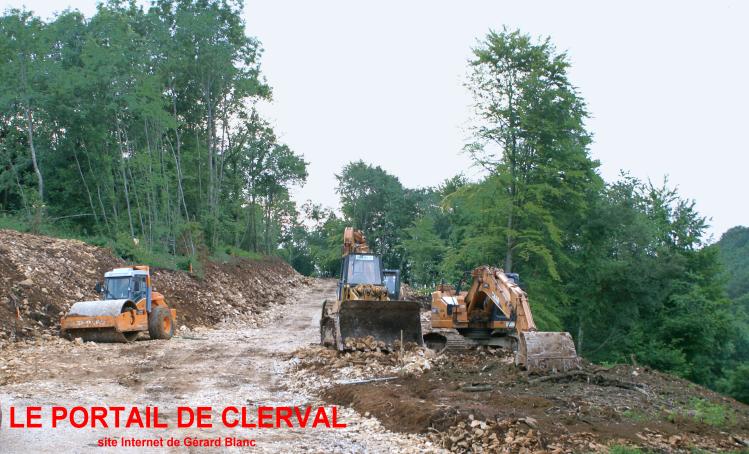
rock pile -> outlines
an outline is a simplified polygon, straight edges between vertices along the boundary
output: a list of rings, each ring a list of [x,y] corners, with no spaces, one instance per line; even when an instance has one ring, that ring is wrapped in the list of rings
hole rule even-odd
[[[112,255],[111,251],[76,240],[60,239],[0,229],[0,344],[21,339],[31,339],[58,335],[60,319],[76,301],[98,299],[99,295],[94,290],[95,283],[102,280],[103,273],[113,268],[127,265],[124,261]],[[178,311],[178,324],[189,326],[212,326],[222,323],[241,323],[245,326],[257,326],[266,323],[270,307],[286,300],[287,292],[310,283],[281,260],[250,260],[236,259],[224,264],[206,263],[203,278],[184,272],[152,268],[154,288],[164,294],[168,303]]]
[[[343,342],[345,352],[354,352],[358,351],[363,352],[382,352],[384,353],[397,352],[401,351],[401,344],[399,340],[397,340],[391,344],[388,344],[381,340],[377,340],[372,336],[365,336],[367,337],[353,338],[345,338]],[[403,351],[413,351],[419,349],[419,347],[416,343],[408,342],[404,342]]]
[[[304,380],[308,380],[311,373],[315,375],[315,379],[331,385],[356,380],[364,380],[398,376],[419,376],[433,367],[434,363],[442,360],[433,351],[413,345],[405,347],[402,354],[399,348],[392,349],[381,348],[376,341],[366,342],[368,350],[356,350],[341,352],[319,346],[311,346],[295,351],[292,356],[292,361],[295,366],[294,373]]]
[[[474,419],[471,414],[468,422],[462,421],[444,432],[430,434],[430,437],[435,444],[452,452],[495,453],[525,453],[544,452],[541,437],[536,430],[527,426],[521,428],[519,423],[508,420],[494,421],[481,421]]]

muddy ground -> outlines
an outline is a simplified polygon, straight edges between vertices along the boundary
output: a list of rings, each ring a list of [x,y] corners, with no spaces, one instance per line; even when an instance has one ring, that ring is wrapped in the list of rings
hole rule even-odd
[[[274,321],[259,327],[248,327],[232,323],[220,324],[214,328],[185,331],[169,341],[140,341],[129,344],[76,343],[56,338],[6,344],[0,351],[0,397],[6,422],[8,406],[24,407],[34,405],[91,406],[96,405],[159,406],[163,413],[162,419],[174,426],[178,405],[241,406],[319,405],[318,390],[313,374],[290,373],[296,363],[291,352],[319,342],[319,319],[321,302],[335,294],[335,283],[331,281],[316,281],[310,285],[296,289],[279,304],[272,306],[265,317]],[[386,429],[374,418],[366,418],[349,409],[340,409],[339,420],[349,426],[344,429],[228,429],[216,427],[212,429],[73,429],[69,427],[49,428],[49,417],[45,416],[44,429],[0,429],[0,452],[121,452],[114,449],[95,448],[98,439],[106,436],[165,437],[200,437],[234,436],[257,439],[256,452],[428,452],[430,443],[425,436],[394,433]],[[174,452],[205,452],[203,448],[183,449]]]
[[[630,446],[658,452],[691,452],[696,449],[712,452],[746,450],[749,440],[749,407],[681,379],[644,368],[622,365],[606,368],[587,363],[579,370],[557,375],[530,375],[514,366],[512,355],[502,349],[480,349],[424,355],[428,365],[416,373],[398,374],[399,352],[353,352],[331,356],[325,353],[315,355],[301,354],[302,361],[299,367],[313,371],[330,385],[322,394],[328,402],[352,407],[360,413],[376,416],[386,428],[397,432],[428,434],[435,444],[461,452],[606,452],[615,446]],[[392,379],[368,382],[364,380],[378,376]],[[342,378],[360,380],[353,384],[341,384]]]

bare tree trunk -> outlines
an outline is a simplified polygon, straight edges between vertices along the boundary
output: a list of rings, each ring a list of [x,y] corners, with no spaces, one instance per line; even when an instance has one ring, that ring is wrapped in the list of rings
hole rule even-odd
[[[122,144],[122,133],[118,125],[118,140],[120,148],[120,154],[119,158],[121,174],[123,181],[123,186],[127,210],[130,230],[131,238],[135,238],[130,201],[129,200],[129,193],[127,175],[126,176],[124,157],[125,151]]]
[[[514,242],[512,233],[513,223],[513,218],[512,209],[511,207],[508,216],[507,224],[506,247],[507,247],[505,256],[504,267],[504,271],[508,273],[512,272],[513,260],[513,252]]]
[[[172,111],[175,124],[174,132],[175,130],[176,150],[170,145],[174,160],[177,173],[178,198],[177,205],[177,211],[179,211],[180,203],[184,210],[185,222],[189,222],[189,212],[186,203],[183,184],[183,176],[181,162],[181,144],[182,144],[176,107],[176,99],[174,86],[172,89]],[[196,250],[191,229],[189,232],[189,244],[192,256],[196,255]]]
[[[141,228],[141,233],[144,235],[146,231],[140,202],[137,190],[137,184],[133,184],[133,192],[136,203],[136,207],[138,212],[138,216]],[[128,166],[127,171],[130,176],[130,181],[136,181],[134,175],[133,177],[132,169]]]
[[[86,181],[78,158],[74,148],[73,152],[78,171],[85,189],[90,206],[94,215],[96,223],[98,227],[99,221],[98,216],[93,202],[91,193],[88,185]]]
[[[256,212],[256,197],[253,191],[251,196],[250,211],[251,238],[253,252],[258,252],[257,237]],[[254,192],[254,186],[253,189]]]
[[[34,143],[34,135],[32,114],[29,106],[27,105],[25,110],[25,114],[27,126],[27,133],[32,159],[32,164],[38,180],[38,191],[41,204],[44,202],[44,184],[43,177],[38,164],[36,149]]]
[[[27,215],[28,216],[32,216],[28,206],[25,193],[24,192],[18,174],[14,165],[9,155],[8,157],[8,161],[11,169],[14,175],[15,180],[18,187],[20,197]]]
[[[103,201],[101,193],[101,189],[99,184],[99,180],[95,178],[96,183],[96,187],[98,200],[104,221],[108,232],[111,236],[112,232],[110,224]],[[86,146],[84,142],[83,148],[87,163],[88,170],[91,175],[95,175],[92,168],[90,159],[88,154]]]
[[[272,199],[272,194],[269,194],[267,200],[266,212],[265,233],[265,254],[270,256],[270,235],[271,221]]]
[[[177,173],[178,187],[178,195],[183,207],[186,221],[189,221],[189,214],[184,195],[182,170],[181,163],[181,135],[179,130],[178,119],[176,108],[176,98],[174,95],[174,88],[172,88],[172,97],[173,117],[176,124],[175,128],[176,150],[172,149],[172,152],[174,156]],[[194,252],[194,245],[193,247],[193,254]]]

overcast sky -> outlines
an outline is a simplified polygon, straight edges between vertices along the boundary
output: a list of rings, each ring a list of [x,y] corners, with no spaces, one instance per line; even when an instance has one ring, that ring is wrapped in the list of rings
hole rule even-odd
[[[260,39],[264,49],[262,68],[274,91],[274,102],[261,108],[287,144],[310,161],[308,184],[294,193],[299,202],[309,199],[337,207],[334,176],[348,161],[360,159],[382,166],[409,187],[431,186],[460,171],[473,178],[479,174],[461,151],[466,140],[471,99],[463,85],[471,48],[490,28],[499,29],[504,25],[537,36],[550,36],[558,49],[567,51],[572,64],[569,76],[587,102],[592,116],[588,123],[595,140],[591,148],[592,156],[602,162],[601,173],[607,181],[615,180],[622,169],[634,176],[659,182],[667,175],[683,196],[695,199],[700,212],[712,219],[711,231],[716,237],[733,225],[749,225],[749,158],[747,140],[749,96],[746,79],[749,72],[749,2],[735,1],[685,2],[623,1],[614,7],[612,2],[448,1],[312,1],[246,0],[245,13],[248,33]],[[66,7],[66,1],[13,0],[5,6],[25,6],[44,18]],[[95,0],[69,0],[69,4],[90,16],[94,11]]]

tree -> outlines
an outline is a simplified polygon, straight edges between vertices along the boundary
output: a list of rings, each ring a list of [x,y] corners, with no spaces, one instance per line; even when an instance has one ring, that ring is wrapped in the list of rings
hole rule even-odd
[[[415,221],[413,226],[406,229],[407,236],[403,243],[404,254],[407,258],[408,273],[412,283],[416,283],[433,288],[441,279],[440,267],[446,247],[443,241],[435,231],[435,222],[433,217],[426,215]]]
[[[410,196],[396,177],[387,173],[379,166],[374,167],[361,161],[348,163],[336,177],[338,184],[336,191],[339,195],[344,219],[354,227],[363,230],[374,250],[382,256],[385,267],[401,268],[402,257],[399,251],[403,230],[410,225],[414,218],[416,206],[414,198]]]
[[[47,38],[42,21],[27,11],[11,10],[0,19],[0,58],[2,62],[0,66],[0,103],[4,110],[16,113],[22,120],[34,173],[36,173],[39,204],[44,204],[44,180],[40,165],[37,147],[39,142],[35,129],[41,120],[45,102],[44,98],[47,79],[45,53],[47,46]]]
[[[3,60],[0,102],[0,165],[11,173],[0,176],[0,199],[6,209],[30,214],[32,206],[45,205],[49,223],[61,219],[75,233],[107,235],[113,241],[140,239],[145,249],[192,255],[214,252],[221,244],[249,246],[273,254],[295,208],[288,198],[288,187],[305,182],[306,164],[301,157],[276,140],[273,130],[252,108],[259,99],[270,99],[270,89],[260,71],[260,42],[246,35],[239,2],[219,0],[157,0],[146,10],[135,2],[110,1],[100,4],[89,20],[76,11],[66,11],[47,23],[25,12],[10,11],[0,18],[0,56]]]
[[[600,183],[595,170],[599,163],[591,160],[586,148],[591,140],[584,127],[585,105],[567,78],[568,61],[564,53],[558,55],[548,39],[535,44],[528,35],[505,30],[499,33],[491,31],[475,50],[467,86],[474,95],[477,125],[474,129],[475,141],[466,147],[475,162],[490,171],[493,176],[486,184],[493,186],[494,209],[501,212],[502,223],[496,227],[504,239],[504,270],[513,272],[515,259],[519,256],[526,261],[533,257],[543,262],[549,277],[559,279],[557,264],[564,242],[564,223],[577,220],[585,209],[586,191]]]

